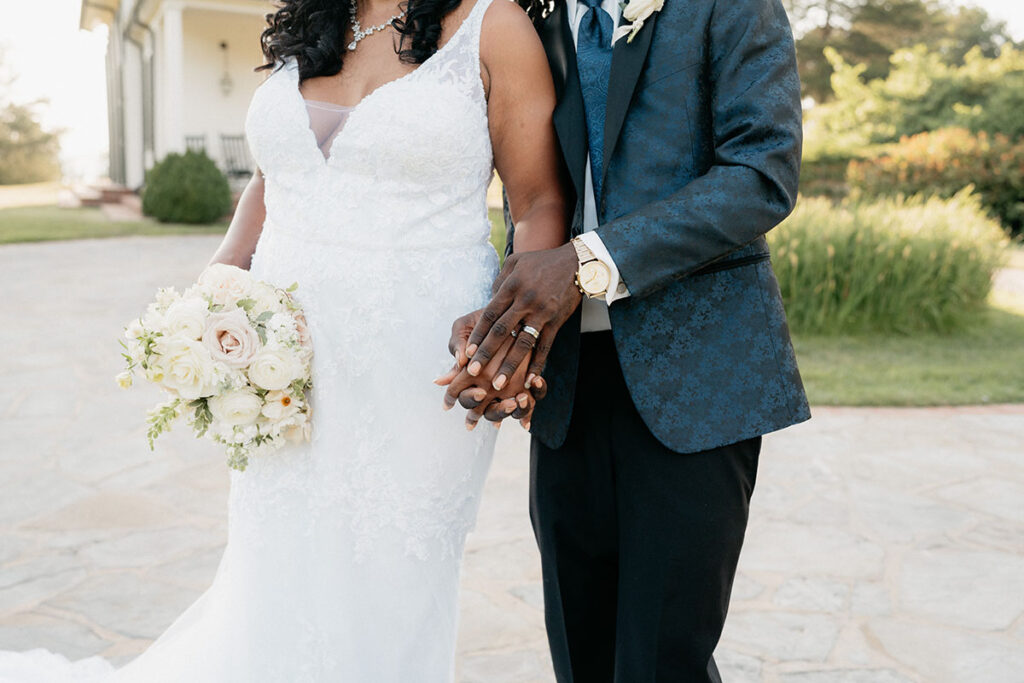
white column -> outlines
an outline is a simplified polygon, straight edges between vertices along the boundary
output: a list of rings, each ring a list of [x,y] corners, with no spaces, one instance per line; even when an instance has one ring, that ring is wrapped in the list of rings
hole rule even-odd
[[[177,2],[166,2],[163,9],[162,26],[162,61],[163,66],[162,101],[158,103],[158,119],[161,123],[158,137],[161,141],[159,155],[163,156],[170,152],[184,152],[183,116],[184,112],[184,39],[182,17],[182,5]]]
[[[130,188],[136,188],[143,184],[145,171],[143,147],[143,64],[141,52],[135,44],[125,41],[124,45],[125,51],[122,69],[125,163],[125,185]]]

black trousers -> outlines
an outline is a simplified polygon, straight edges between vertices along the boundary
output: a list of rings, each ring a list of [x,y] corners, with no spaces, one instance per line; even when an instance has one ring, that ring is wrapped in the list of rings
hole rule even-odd
[[[610,332],[583,333],[574,411],[568,438],[561,448],[551,450],[534,438],[531,449],[531,516],[542,557],[546,626],[558,683],[644,683],[720,681],[712,656],[721,634],[747,522],[749,501],[754,488],[761,437],[700,453],[682,454],[668,450],[651,434],[634,407],[623,379]]]

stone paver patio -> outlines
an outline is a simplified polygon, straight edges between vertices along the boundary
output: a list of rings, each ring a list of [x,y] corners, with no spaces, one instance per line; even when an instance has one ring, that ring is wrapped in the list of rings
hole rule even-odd
[[[726,682],[895,683],[907,681],[1009,683],[1024,680],[1024,406],[971,409],[818,409],[812,422],[767,438],[730,617],[718,655]],[[220,455],[211,445],[196,442],[184,431],[164,437],[155,455],[145,447],[143,413],[157,396],[144,388],[122,393],[111,380],[120,368],[117,340],[122,324],[140,311],[158,285],[188,285],[215,248],[217,237],[124,239],[0,247],[0,475],[0,649],[50,648],[76,658],[98,653],[122,661],[140,652],[209,584],[225,538],[226,476]],[[552,682],[543,629],[539,563],[526,512],[527,437],[511,423],[503,430],[476,532],[471,537],[464,570],[459,668],[463,683]]]

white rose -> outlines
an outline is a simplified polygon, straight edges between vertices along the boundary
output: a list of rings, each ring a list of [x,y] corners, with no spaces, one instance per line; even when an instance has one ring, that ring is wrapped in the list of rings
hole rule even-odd
[[[302,368],[295,354],[284,348],[265,349],[258,354],[249,365],[248,372],[249,379],[257,386],[272,391],[286,389],[294,380],[299,378]]]
[[[259,415],[262,404],[260,397],[250,389],[240,389],[227,392],[209,399],[208,404],[214,419],[224,425],[236,426],[251,425]]]
[[[210,315],[206,322],[205,330],[202,334],[202,340],[214,359],[222,362],[232,368],[244,368],[249,364],[262,346],[258,334],[252,327],[245,312],[239,309],[234,309],[228,312]]]
[[[248,298],[253,289],[254,282],[248,271],[225,264],[215,264],[206,268],[200,276],[198,282],[210,295],[214,304],[233,305],[240,299]]]
[[[198,341],[177,336],[162,338],[157,342],[156,350],[159,355],[156,366],[151,368],[150,378],[159,377],[159,383],[178,394],[181,398],[192,400],[211,394],[216,380],[216,370],[212,359],[206,348]]]
[[[299,402],[294,399],[291,395],[283,391],[271,391],[264,398],[264,404],[262,408],[262,415],[272,421],[277,422],[286,419],[290,417],[299,411]]]
[[[644,21],[654,13],[662,10],[664,4],[664,0],[630,0],[623,10],[623,16],[627,21],[634,22],[638,20]]]
[[[198,340],[203,334],[209,312],[206,302],[200,299],[183,299],[172,303],[163,317],[167,334],[181,334],[191,339]]]

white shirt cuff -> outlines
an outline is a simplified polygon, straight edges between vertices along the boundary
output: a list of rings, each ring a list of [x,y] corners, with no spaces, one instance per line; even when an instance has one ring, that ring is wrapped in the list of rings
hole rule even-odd
[[[606,303],[609,305],[615,301],[630,296],[627,286],[621,281],[619,272],[611,256],[600,237],[596,232],[591,231],[583,233],[580,237],[583,242],[594,254],[596,258],[608,266],[610,273],[610,278],[608,290],[605,296]]]

